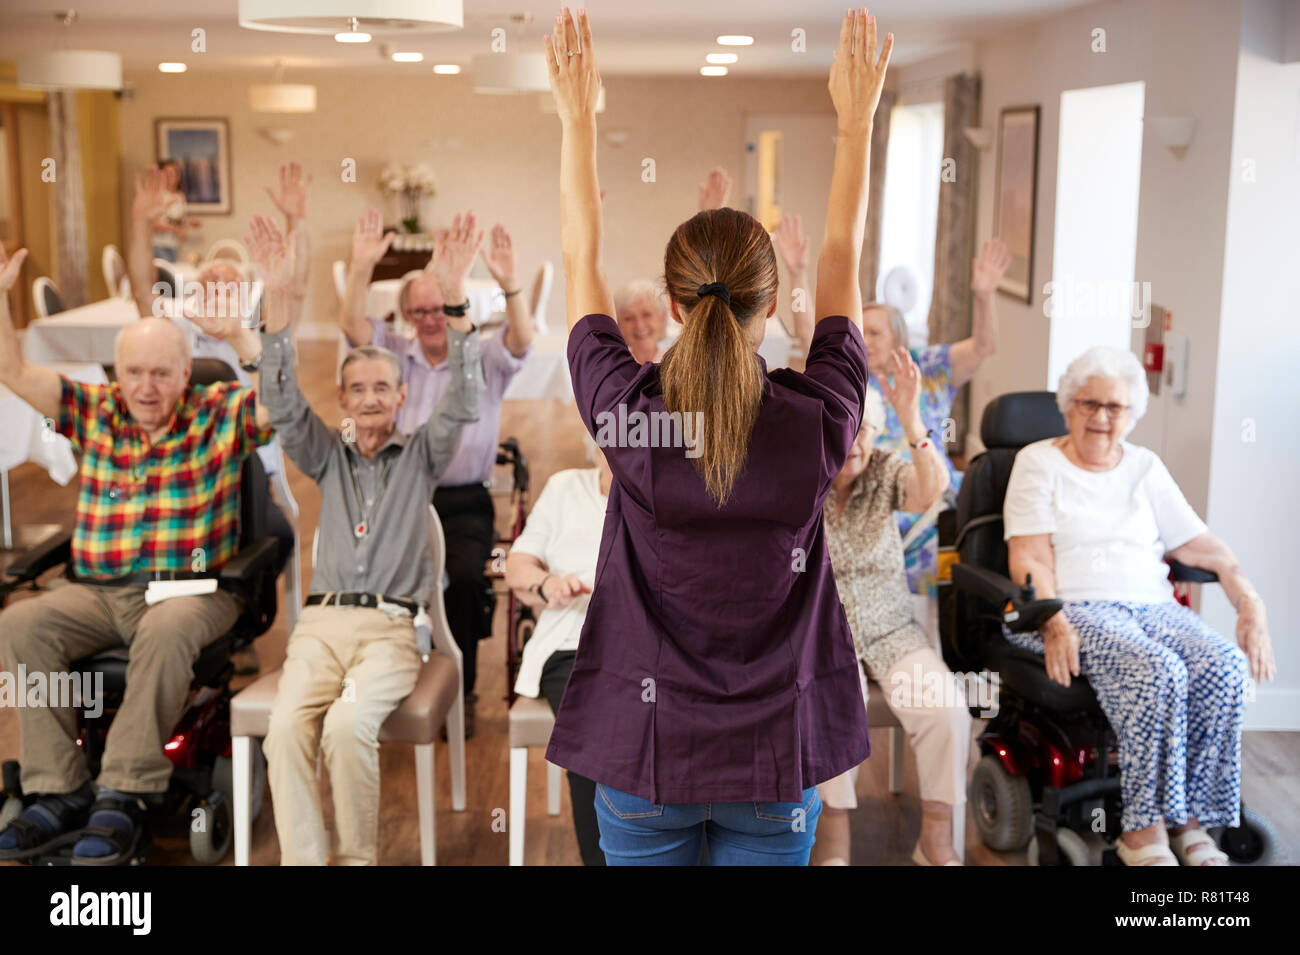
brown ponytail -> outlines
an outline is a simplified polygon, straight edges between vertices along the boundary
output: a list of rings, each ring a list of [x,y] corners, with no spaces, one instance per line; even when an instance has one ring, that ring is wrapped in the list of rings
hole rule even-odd
[[[665,251],[665,287],[683,318],[683,332],[665,354],[660,371],[666,409],[683,415],[703,412],[703,425],[697,437],[701,454],[694,459],[710,495],[720,507],[726,503],[746,462],[750,440],[763,397],[764,377],[746,331],[754,321],[765,322],[767,310],[777,294],[778,273],[771,239],[758,220],[738,210],[724,208],[700,212],[677,228]],[[716,295],[698,296],[699,286],[720,281],[729,290],[730,304]]]

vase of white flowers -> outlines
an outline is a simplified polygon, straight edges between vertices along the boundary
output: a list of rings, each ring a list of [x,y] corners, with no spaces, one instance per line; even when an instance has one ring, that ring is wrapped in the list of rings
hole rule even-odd
[[[401,222],[408,233],[415,234],[420,232],[421,201],[436,194],[436,180],[432,169],[426,162],[410,165],[391,163],[381,172],[378,185],[383,193],[398,200]]]

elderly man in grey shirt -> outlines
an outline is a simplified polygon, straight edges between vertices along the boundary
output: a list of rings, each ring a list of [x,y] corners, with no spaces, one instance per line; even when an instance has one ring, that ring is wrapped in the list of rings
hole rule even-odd
[[[429,499],[457,448],[464,425],[477,420],[483,382],[476,331],[466,318],[448,321],[450,384],[431,417],[410,435],[397,429],[397,413],[407,395],[399,361],[390,351],[371,347],[351,351],[340,370],[339,401],[346,417],[342,430],[331,430],[311,409],[297,384],[292,343],[277,295],[268,299],[267,325],[261,337],[261,401],[290,459],[321,487],[321,514],[311,593],[292,633],[264,744],[283,864],[326,864],[329,851],[315,766],[319,746],[329,770],[337,824],[334,864],[375,864],[377,855],[379,788],[378,732],[383,722],[415,686],[420,664],[417,633],[425,618],[424,609],[440,596],[429,545]],[[280,261],[285,247],[273,224],[255,217],[250,244],[269,291],[284,275],[292,302],[297,285]]]

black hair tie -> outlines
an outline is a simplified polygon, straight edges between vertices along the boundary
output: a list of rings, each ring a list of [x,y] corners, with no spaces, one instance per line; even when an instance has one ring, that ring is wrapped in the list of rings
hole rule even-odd
[[[731,302],[730,291],[724,283],[720,282],[712,282],[700,286],[697,290],[697,294],[701,299],[709,295],[713,295],[719,298],[730,308]]]

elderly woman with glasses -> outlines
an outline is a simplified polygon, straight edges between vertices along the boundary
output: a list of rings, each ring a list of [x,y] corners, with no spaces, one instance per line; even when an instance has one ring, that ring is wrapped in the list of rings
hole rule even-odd
[[[1028,445],[1016,456],[1003,508],[1011,576],[1022,585],[1030,575],[1040,597],[1059,597],[1065,605],[1037,634],[1006,634],[1013,643],[1044,654],[1048,677],[1068,687],[1072,676],[1087,676],[1118,739],[1123,812],[1118,854],[1126,865],[1224,865],[1227,859],[1201,827],[1238,826],[1242,729],[1247,678],[1271,680],[1274,663],[1263,603],[1226,544],[1206,529],[1155,452],[1124,440],[1147,407],[1146,374],[1131,352],[1097,346],[1071,362],[1060,383],[1057,397],[1069,434]],[[1175,601],[1164,557],[1215,573],[1237,613],[1236,646],[1212,630],[1197,614]]]

